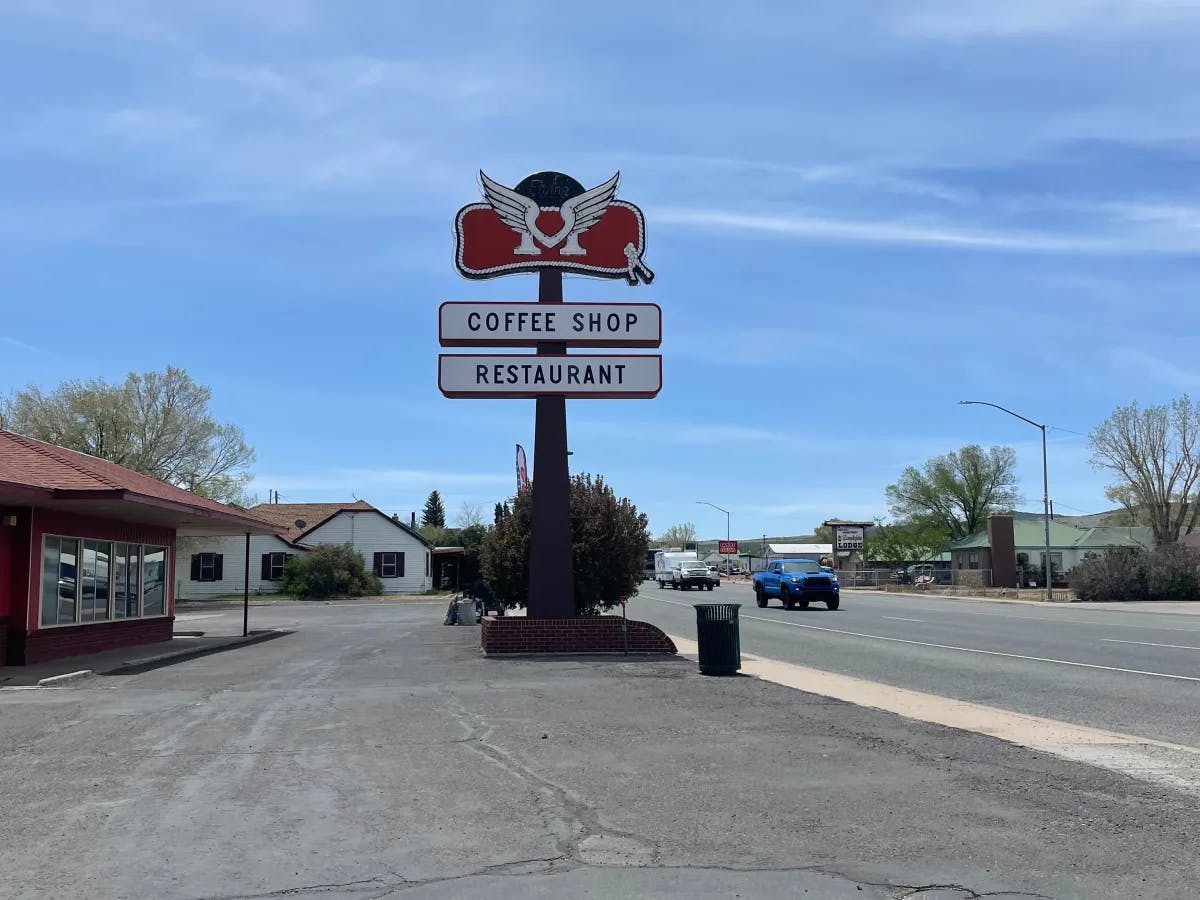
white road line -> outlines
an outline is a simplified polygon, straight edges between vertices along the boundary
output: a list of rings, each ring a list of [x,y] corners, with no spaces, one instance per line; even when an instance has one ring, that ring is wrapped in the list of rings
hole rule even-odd
[[[211,613],[209,614],[181,614],[177,615],[175,621],[190,621],[223,617],[225,613]]]
[[[1044,609],[1055,611],[1046,616],[957,608],[953,611],[955,615],[971,615],[1007,619],[1022,619],[1043,622],[1060,622],[1087,626],[1129,628],[1144,630],[1172,631],[1200,634],[1200,629],[1181,627],[1177,625],[1142,625],[1127,623],[1097,621],[1093,619],[1083,618],[1068,618],[1064,616],[1070,604],[1048,605]],[[920,601],[932,601],[942,605],[958,603],[964,604],[987,602],[967,600],[962,601],[952,597],[920,597]],[[883,596],[904,601],[911,599],[905,595],[883,595],[868,591],[843,591],[843,595],[853,593],[857,596],[868,595],[877,599]],[[1136,610],[1119,610],[1116,614],[1126,613],[1135,614],[1141,613],[1163,616],[1167,614]],[[919,611],[937,614],[941,610],[917,607]],[[1111,612],[1097,611],[1091,615],[1115,615]],[[1002,605],[1012,607],[1018,604],[998,604],[992,603],[993,607]],[[1187,617],[1181,614],[1175,617],[1179,620]]]
[[[1100,639],[1101,641],[1122,644],[1133,644],[1145,646],[1191,650],[1200,651],[1200,646],[1192,646],[1158,643],[1133,641],[1113,639]]]
[[[1050,658],[1046,658],[974,648],[963,647],[883,636],[773,619],[750,615],[741,615],[743,619],[762,621],[805,629],[903,644],[921,646],[1007,658],[1041,662],[1083,668],[1117,672],[1193,682],[1200,682],[1200,677],[1189,676],[1116,667]],[[668,600],[659,601],[678,606],[691,606],[680,602]]]
[[[890,620],[910,622],[923,623],[925,620],[916,619],[910,618],[887,616],[881,616],[881,618]]]

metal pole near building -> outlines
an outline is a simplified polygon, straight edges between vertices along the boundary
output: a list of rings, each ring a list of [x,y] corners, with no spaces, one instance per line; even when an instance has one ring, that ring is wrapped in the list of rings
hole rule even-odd
[[[730,525],[730,515],[729,511],[725,509],[707,501],[696,501],[697,504],[706,505],[724,513],[727,521],[726,536],[726,541],[731,540]],[[724,554],[726,570],[726,574],[728,574],[729,566],[729,559],[728,554]]]
[[[245,533],[245,540],[244,590],[243,595],[243,637],[248,636],[249,589],[248,589],[250,565],[250,541],[251,537],[250,533]]]
[[[985,401],[959,401],[960,405],[983,405],[993,407],[1040,429],[1042,438],[1044,519],[1046,596],[1047,601],[1053,601],[1053,567],[1051,555],[1050,517],[1050,503],[1048,491],[1047,425],[1039,423],[997,404]]]

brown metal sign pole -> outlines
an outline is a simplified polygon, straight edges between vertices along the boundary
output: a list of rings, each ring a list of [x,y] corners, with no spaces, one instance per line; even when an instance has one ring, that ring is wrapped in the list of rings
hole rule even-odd
[[[540,396],[535,400],[536,408],[529,595],[527,613],[530,618],[569,618],[575,616],[573,589],[573,551],[569,504],[570,484],[566,430],[566,399],[562,396]],[[539,304],[563,304],[562,272],[546,269],[539,272]],[[561,342],[542,342],[537,344],[537,355],[566,354],[566,344]]]

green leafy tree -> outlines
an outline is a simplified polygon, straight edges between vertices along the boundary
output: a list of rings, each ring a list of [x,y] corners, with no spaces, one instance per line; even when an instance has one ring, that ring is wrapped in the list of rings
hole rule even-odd
[[[318,545],[305,554],[295,556],[286,561],[281,588],[283,593],[306,599],[370,596],[383,594],[383,583],[379,578],[366,569],[363,555],[348,544],[340,545]]]
[[[921,468],[907,467],[895,483],[887,486],[886,493],[893,516],[902,520],[919,521],[942,528],[951,539],[968,537],[985,527],[988,514],[1012,509],[1021,499],[1015,472],[1016,454],[1011,447],[994,446],[986,450],[977,445],[969,445],[957,451],[929,459]]]
[[[110,461],[209,498],[245,506],[253,502],[245,491],[252,477],[248,469],[256,457],[238,425],[217,422],[210,409],[211,390],[197,383],[184,370],[168,366],[164,372],[129,373],[121,384],[100,379],[66,381],[47,394],[34,385],[17,392],[0,405],[0,424],[8,430]]]
[[[506,517],[505,505],[500,502],[496,502],[494,510],[494,524],[497,525]]]
[[[626,498],[618,498],[602,477],[584,474],[572,477],[570,496],[575,602],[577,615],[597,615],[635,592],[641,579],[650,538],[647,518]],[[482,548],[482,572],[498,598],[509,607],[525,605],[528,596],[530,531],[532,522],[532,491],[526,490],[513,497],[511,513],[486,534]]]
[[[483,545],[491,528],[478,523],[470,525],[459,530],[457,540],[457,545],[462,547],[464,551],[461,561],[460,576],[461,584],[468,585],[480,577],[482,569],[481,560]]]
[[[423,525],[445,528],[446,523],[446,516],[444,503],[438,491],[433,489],[429,494],[424,506],[421,519]]]
[[[937,523],[929,520],[918,519],[894,523],[877,525],[865,539],[863,554],[865,559],[896,564],[925,561],[941,553],[948,540],[947,531]]]
[[[1091,433],[1092,465],[1118,475],[1120,480],[1107,488],[1106,494],[1109,499],[1120,503],[1136,523],[1150,526],[1158,543],[1170,543],[1195,530],[1200,513],[1200,405],[1185,394],[1167,404],[1140,408],[1137,403],[1118,408]]]

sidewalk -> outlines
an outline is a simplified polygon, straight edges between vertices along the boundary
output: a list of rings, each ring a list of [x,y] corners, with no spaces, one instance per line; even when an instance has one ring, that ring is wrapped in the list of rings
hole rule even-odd
[[[61,686],[90,676],[133,674],[148,669],[271,639],[285,635],[286,631],[252,631],[249,636],[176,636],[170,641],[65,658],[24,666],[0,666],[0,690],[7,688],[44,687]]]

